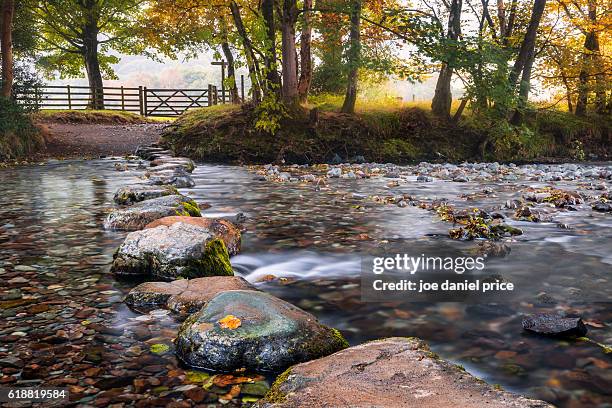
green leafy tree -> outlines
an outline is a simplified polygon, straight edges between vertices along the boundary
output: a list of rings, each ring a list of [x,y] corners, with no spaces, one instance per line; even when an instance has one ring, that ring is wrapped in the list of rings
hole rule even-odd
[[[44,0],[32,3],[32,9],[38,24],[37,36],[40,41],[40,49],[42,56],[37,63],[51,76],[57,73],[63,78],[82,77],[84,70],[88,80],[91,96],[89,106],[94,109],[104,109],[103,80],[116,78],[111,65],[118,62],[119,58],[110,51],[129,54],[146,53],[144,42],[139,39],[138,31],[142,0]]]

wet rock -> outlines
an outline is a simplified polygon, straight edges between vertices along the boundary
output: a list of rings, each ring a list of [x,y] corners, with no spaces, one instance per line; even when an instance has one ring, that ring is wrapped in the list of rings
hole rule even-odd
[[[166,196],[179,194],[175,187],[171,186],[156,186],[139,184],[120,187],[114,195],[114,202],[120,205],[129,205],[146,200]]]
[[[165,153],[168,154],[172,154],[172,152],[159,147],[153,146],[140,146],[135,150],[135,155],[147,160],[153,155],[156,154],[161,154]]]
[[[524,330],[540,334],[552,336],[571,337],[580,337],[585,335],[588,331],[581,318],[579,317],[566,317],[562,314],[550,313],[543,313],[529,316],[522,320],[522,326]]]
[[[284,301],[266,293],[240,290],[221,293],[215,297],[197,313],[189,317],[180,328],[176,343],[177,356],[188,365],[196,367],[227,371],[245,367],[249,369],[269,371],[278,371],[290,365],[327,355],[346,347],[347,343],[338,331],[322,325],[310,314]],[[224,323],[229,317],[236,323],[228,327]]]
[[[416,181],[419,182],[432,182],[434,181],[433,177],[428,176],[424,175],[419,175]]]
[[[173,169],[179,167],[190,173],[195,169],[195,164],[191,159],[182,157],[162,157],[151,161],[150,166],[156,168],[156,170],[165,169]]]
[[[204,305],[218,294],[230,290],[257,290],[241,277],[233,276],[213,276],[215,277],[198,278],[189,280],[185,279],[168,282],[148,282],[138,285],[129,292],[125,299],[126,304],[135,310],[145,312],[152,309],[161,308],[167,308],[176,313],[183,315],[194,313],[201,309]]]
[[[342,174],[342,169],[338,167],[330,169],[327,173],[327,176],[330,178],[339,178]]]
[[[177,188],[190,188],[195,186],[195,182],[191,176],[182,168],[175,168],[174,170],[152,171],[145,172],[145,178],[147,178],[149,183],[153,185],[171,185]]]
[[[0,359],[0,367],[18,368],[22,368],[24,366],[24,362],[20,359],[16,357],[12,356],[10,356]]]
[[[595,204],[592,207],[593,210],[599,212],[612,212],[612,204],[607,202],[599,202]]]
[[[349,348],[320,359],[296,365],[284,372],[276,381],[263,400],[254,405],[259,408],[284,407],[298,408],[349,407],[421,407],[425,408],[446,407],[478,408],[527,407],[536,408],[553,407],[548,403],[501,391],[468,374],[460,367],[440,359],[430,351],[425,343],[415,338],[388,338]]]
[[[190,278],[209,276],[233,275],[228,253],[224,243],[207,229],[193,225],[178,222],[168,227],[163,225],[153,228],[133,232],[128,235],[115,254],[111,270],[115,274],[121,276],[142,276],[162,280],[174,280],[179,277]]]
[[[171,216],[156,220],[146,225],[144,229],[153,228],[161,225],[170,226],[178,222],[181,222],[201,227],[209,230],[217,237],[223,240],[230,255],[235,255],[240,252],[241,244],[241,233],[239,228],[231,222],[224,219],[199,217],[175,216]]]
[[[137,230],[158,219],[169,216],[182,215],[188,215],[193,217],[197,217],[201,216],[200,210],[198,204],[188,197],[181,195],[171,195],[162,197],[146,200],[126,208],[113,209],[108,215],[104,223],[105,229],[128,230]]]

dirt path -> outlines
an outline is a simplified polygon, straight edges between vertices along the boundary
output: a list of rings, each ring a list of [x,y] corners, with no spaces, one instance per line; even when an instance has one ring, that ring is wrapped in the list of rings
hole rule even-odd
[[[95,158],[104,156],[132,154],[139,145],[150,144],[158,141],[162,130],[166,124],[123,124],[119,125],[97,124],[66,124],[54,123],[52,124],[44,124],[46,144],[47,148],[44,156],[54,158]]]

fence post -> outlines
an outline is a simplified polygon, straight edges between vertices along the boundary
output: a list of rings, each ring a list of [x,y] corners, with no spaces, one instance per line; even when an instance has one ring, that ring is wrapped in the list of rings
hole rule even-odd
[[[121,99],[122,107],[122,111],[125,111],[125,107],[124,90],[124,86],[121,86]]]
[[[213,91],[214,89],[214,105],[217,105],[219,100],[218,97],[218,90],[217,86],[214,86]]]
[[[146,116],[144,115],[143,106],[143,87],[141,86],[138,87],[139,92],[138,97],[139,95],[139,105],[140,115],[142,116]]]
[[[71,95],[71,88],[69,84],[67,86],[67,90],[68,106],[69,110],[72,110]]]
[[[242,101],[244,104],[245,100],[245,93],[244,80],[244,76],[242,73],[241,78],[241,87]]]
[[[213,102],[212,87],[212,85],[210,84],[208,84],[208,105],[209,107],[212,106]]]
[[[143,97],[144,115],[145,117],[148,116],[148,112],[147,93],[147,87],[144,87],[143,92]]]

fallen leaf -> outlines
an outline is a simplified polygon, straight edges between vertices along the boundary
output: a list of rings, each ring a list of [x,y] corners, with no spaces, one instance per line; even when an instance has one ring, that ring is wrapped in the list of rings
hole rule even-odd
[[[221,328],[233,330],[236,329],[241,326],[241,320],[233,315],[227,315],[227,316],[219,320],[218,323],[220,324]]]

